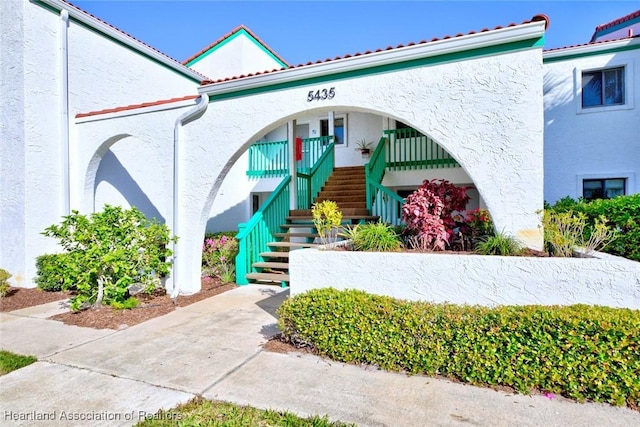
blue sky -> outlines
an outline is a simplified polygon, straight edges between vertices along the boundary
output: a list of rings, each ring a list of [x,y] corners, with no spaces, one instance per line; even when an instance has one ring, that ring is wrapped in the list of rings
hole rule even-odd
[[[527,21],[537,13],[547,14],[551,23],[546,36],[546,49],[588,42],[596,26],[640,9],[640,1],[339,1],[191,1],[69,0],[74,4],[178,60],[184,60],[241,24],[245,25],[288,62],[294,65],[336,56],[438,37]]]

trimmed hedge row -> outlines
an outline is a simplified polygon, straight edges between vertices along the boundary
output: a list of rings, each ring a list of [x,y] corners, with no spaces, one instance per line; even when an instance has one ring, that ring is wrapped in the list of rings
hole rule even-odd
[[[559,394],[582,401],[586,399],[636,407],[640,402],[640,311],[583,305],[565,306],[504,306],[495,308],[404,301],[354,290],[341,291],[326,288],[313,290],[289,299],[279,308],[279,326],[286,340],[295,344],[313,347],[319,354],[338,361],[372,364],[387,370],[432,375],[437,374],[475,384],[511,386],[523,394],[534,389]]]
[[[633,260],[640,261],[640,193],[627,196],[621,196],[611,199],[599,199],[587,202],[583,200],[576,201],[568,197],[560,200],[554,205],[548,208],[553,211],[560,212],[572,211],[584,213],[592,225],[599,216],[606,216],[608,224],[618,229],[619,233],[613,242],[606,246],[602,251],[608,253],[625,257]]]

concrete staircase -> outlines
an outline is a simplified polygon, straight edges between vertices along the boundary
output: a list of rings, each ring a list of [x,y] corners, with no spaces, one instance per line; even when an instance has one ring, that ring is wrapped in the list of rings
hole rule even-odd
[[[289,255],[291,250],[315,247],[319,245],[313,241],[319,236],[313,224],[312,210],[293,210],[286,219],[286,223],[280,226],[286,231],[282,233],[275,233],[276,241],[268,243],[270,250],[259,254],[265,261],[253,263],[253,267],[260,272],[247,274],[247,280],[258,283],[280,283],[283,287],[289,283],[288,265]],[[346,167],[342,168],[335,168],[332,174],[314,202],[332,200],[336,202],[343,214],[343,224],[354,224],[370,221],[377,221],[378,217],[370,216],[366,206],[366,196],[364,167]]]

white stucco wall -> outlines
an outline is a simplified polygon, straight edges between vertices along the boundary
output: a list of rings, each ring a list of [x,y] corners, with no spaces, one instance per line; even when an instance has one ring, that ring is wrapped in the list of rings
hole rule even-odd
[[[316,288],[359,289],[373,294],[384,295],[402,299],[489,306],[506,305],[557,305],[583,304],[640,309],[640,263],[604,254],[595,254],[602,258],[548,258],[439,254],[362,252],[307,249],[293,251],[290,256],[289,267],[291,296]]]
[[[215,48],[189,67],[214,80],[229,77],[244,75],[257,72],[269,71],[283,68],[280,63],[253,39],[242,30],[233,35],[229,41],[225,41]]]
[[[595,55],[544,64],[545,151],[544,155],[545,185],[545,199],[552,203],[565,196],[576,198],[582,196],[582,179],[595,178],[626,178],[628,194],[640,192],[640,145],[638,141],[638,134],[640,118],[640,47],[634,50],[610,54]],[[626,66],[626,104],[622,106],[582,109],[580,83],[583,70],[599,69],[619,66]]]

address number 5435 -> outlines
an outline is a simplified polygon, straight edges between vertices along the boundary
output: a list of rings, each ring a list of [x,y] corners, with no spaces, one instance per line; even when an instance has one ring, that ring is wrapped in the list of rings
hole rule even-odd
[[[330,99],[334,98],[335,94],[335,87],[331,87],[330,89],[326,89],[326,88],[314,91],[313,90],[308,92],[307,100],[308,102],[315,101]]]

